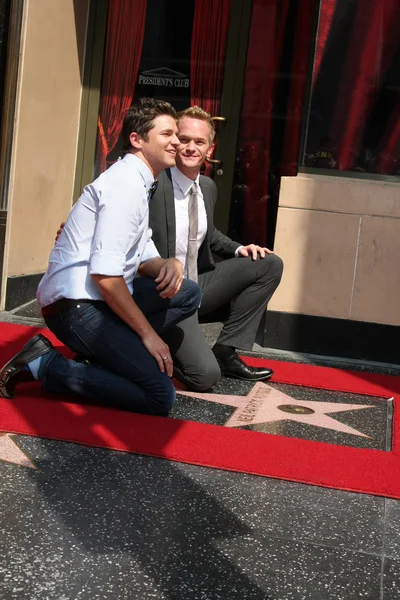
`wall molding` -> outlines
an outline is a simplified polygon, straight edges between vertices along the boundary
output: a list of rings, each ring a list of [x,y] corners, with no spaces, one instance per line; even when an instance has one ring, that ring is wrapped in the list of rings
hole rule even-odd
[[[262,345],[266,347],[295,352],[370,361],[390,363],[400,365],[400,346],[398,341],[400,334],[400,326],[389,325],[359,321],[315,316],[302,314],[287,313],[276,311],[267,311],[265,321]]]

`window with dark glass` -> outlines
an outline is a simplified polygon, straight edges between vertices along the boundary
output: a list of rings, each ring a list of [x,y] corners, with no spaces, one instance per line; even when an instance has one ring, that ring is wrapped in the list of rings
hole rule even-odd
[[[231,7],[231,0],[178,0],[122,0],[109,3],[107,30],[99,115],[95,174],[99,174],[120,156],[121,143],[120,134],[124,113],[134,101],[141,97],[151,97],[169,101],[178,111],[197,104],[214,115],[218,114],[222,90],[228,27]]]
[[[320,169],[400,176],[400,0],[321,0],[320,15],[314,64],[312,86],[303,166]]]
[[[251,240],[263,245],[273,247],[279,198],[281,176],[296,176],[298,169],[298,163],[308,69],[312,56],[313,39],[318,0],[253,0],[249,37],[236,156],[228,234],[243,244]]]
[[[117,160],[121,152],[121,129],[124,113],[138,97],[148,96],[169,101],[178,110],[197,104],[213,116],[221,119],[218,125],[213,165],[207,164],[205,173],[217,182],[219,200],[215,217],[225,198],[222,228],[227,228],[230,236],[241,243],[255,242],[261,245],[273,245],[281,176],[295,176],[298,170],[305,99],[312,54],[319,0],[144,0],[109,2],[98,120],[95,177]]]

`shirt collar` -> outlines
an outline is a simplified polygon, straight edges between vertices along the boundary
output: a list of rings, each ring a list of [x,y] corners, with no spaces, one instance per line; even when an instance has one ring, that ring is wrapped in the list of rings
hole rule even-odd
[[[149,191],[154,181],[154,177],[148,166],[139,158],[133,154],[128,152],[124,156],[121,160],[129,164],[139,172],[144,181],[145,185],[147,191]]]
[[[199,185],[200,173],[194,181],[185,175],[175,166],[171,168],[171,174],[173,181],[179,188],[185,197],[189,192],[189,191],[195,181]]]

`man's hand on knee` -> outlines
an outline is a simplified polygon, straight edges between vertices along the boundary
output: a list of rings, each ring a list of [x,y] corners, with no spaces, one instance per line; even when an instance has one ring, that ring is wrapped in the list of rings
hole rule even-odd
[[[265,247],[261,247],[254,244],[250,244],[246,246],[239,247],[237,251],[239,256],[247,257],[251,255],[253,260],[257,260],[258,256],[264,258],[268,254],[273,254],[273,251]]]
[[[148,351],[156,360],[161,371],[166,373],[169,377],[172,377],[173,371],[173,363],[168,345],[161,339],[155,331],[150,331],[147,335],[143,336],[142,339],[143,344]]]
[[[181,287],[183,279],[183,271],[181,263],[175,258],[171,258],[166,260],[159,273],[155,281],[157,284],[157,290],[159,291],[162,298],[170,298],[176,295],[179,291]]]
[[[164,299],[174,297],[179,291],[181,287],[183,279],[183,271],[181,263],[176,258],[164,259],[160,257],[155,257],[141,264],[138,271],[141,276],[152,277],[158,285],[156,289],[160,292],[160,297]]]

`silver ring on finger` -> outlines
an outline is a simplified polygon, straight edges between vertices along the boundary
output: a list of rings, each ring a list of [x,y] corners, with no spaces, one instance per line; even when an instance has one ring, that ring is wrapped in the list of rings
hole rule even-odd
[[[169,357],[167,356],[163,357],[162,358],[163,361],[168,361],[169,359]]]

